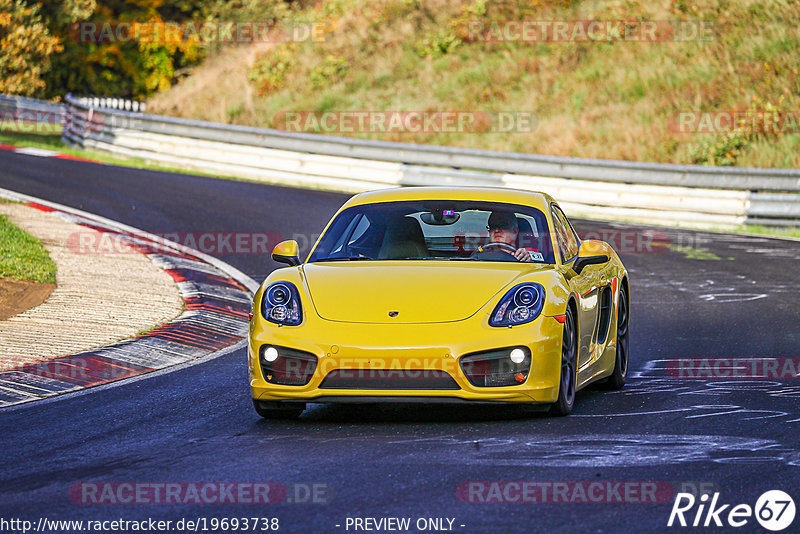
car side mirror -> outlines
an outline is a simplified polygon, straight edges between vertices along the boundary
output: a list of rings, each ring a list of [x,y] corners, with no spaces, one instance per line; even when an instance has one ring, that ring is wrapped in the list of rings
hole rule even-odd
[[[295,266],[300,264],[299,253],[299,246],[297,242],[293,240],[288,240],[280,243],[275,246],[272,252],[272,259],[277,262],[287,264],[291,266]]]
[[[589,240],[581,242],[577,257],[572,265],[572,269],[577,274],[581,274],[584,268],[590,265],[597,264],[603,264],[609,262],[609,256],[606,249],[606,244],[600,241]]]

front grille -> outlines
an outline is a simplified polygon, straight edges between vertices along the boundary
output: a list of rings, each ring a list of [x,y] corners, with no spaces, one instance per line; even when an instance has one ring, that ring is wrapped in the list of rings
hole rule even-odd
[[[520,385],[526,381],[530,372],[531,364],[531,358],[530,351],[525,347],[510,347],[502,349],[498,349],[465,355],[459,360],[462,371],[473,386],[482,387],[496,387]],[[510,358],[511,350],[520,349],[524,352],[524,360],[520,363],[514,363]]]
[[[308,384],[316,370],[317,362],[317,357],[310,353],[289,348],[269,345],[263,345],[260,350],[260,355],[259,359],[263,376],[266,381],[273,384],[302,386]],[[278,353],[278,358],[271,362],[265,358],[265,351],[272,346]]]
[[[374,389],[397,390],[457,390],[461,388],[448,373],[439,370],[357,369],[338,369],[330,372],[321,383],[320,389]]]

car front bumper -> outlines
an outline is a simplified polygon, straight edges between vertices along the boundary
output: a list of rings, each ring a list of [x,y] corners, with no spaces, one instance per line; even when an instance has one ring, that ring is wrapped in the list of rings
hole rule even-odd
[[[559,385],[563,326],[554,317],[542,316],[530,323],[509,328],[495,328],[475,317],[462,321],[447,323],[405,324],[366,324],[329,321],[316,317],[296,327],[275,325],[256,315],[251,322],[248,350],[249,373],[253,399],[264,401],[341,402],[367,402],[408,400],[549,403],[556,401]],[[526,380],[518,385],[491,387],[476,386],[470,383],[459,364],[459,358],[468,354],[492,349],[527,346],[531,354],[531,368]],[[399,389],[383,386],[379,389],[353,388],[319,388],[325,377],[333,370],[348,371],[353,376],[364,370],[399,370],[412,372],[425,370],[446,372],[455,382],[457,389],[419,389],[406,387]],[[258,358],[261,346],[265,344],[308,352],[317,357],[317,366],[309,382],[304,385],[278,385],[265,381]]]

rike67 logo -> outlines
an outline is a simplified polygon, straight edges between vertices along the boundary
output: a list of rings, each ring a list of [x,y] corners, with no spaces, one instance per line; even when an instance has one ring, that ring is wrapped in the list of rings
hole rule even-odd
[[[690,493],[677,493],[667,526],[718,527],[727,526],[737,528],[743,527],[750,524],[753,516],[762,527],[771,531],[781,531],[789,527],[795,519],[796,508],[793,499],[786,493],[780,490],[770,490],[760,496],[753,507],[747,504],[723,504],[719,503],[720,493],[716,492],[709,500],[709,494],[703,494],[698,499]],[[751,525],[747,530],[752,533],[753,529]]]

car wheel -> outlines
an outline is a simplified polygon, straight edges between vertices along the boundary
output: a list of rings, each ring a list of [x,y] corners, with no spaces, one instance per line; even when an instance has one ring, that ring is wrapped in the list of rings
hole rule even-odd
[[[562,346],[561,367],[558,398],[551,408],[551,414],[559,416],[565,416],[571,414],[575,399],[577,380],[577,353],[578,347],[577,332],[574,315],[572,309],[568,307],[564,324]]]
[[[625,386],[627,374],[629,358],[629,303],[625,286],[621,284],[617,314],[617,334],[616,355],[614,371],[604,384],[609,388],[607,389],[618,390]]]
[[[268,419],[297,419],[306,408],[306,403],[298,402],[259,401],[254,399],[253,402],[256,412],[262,417]]]

